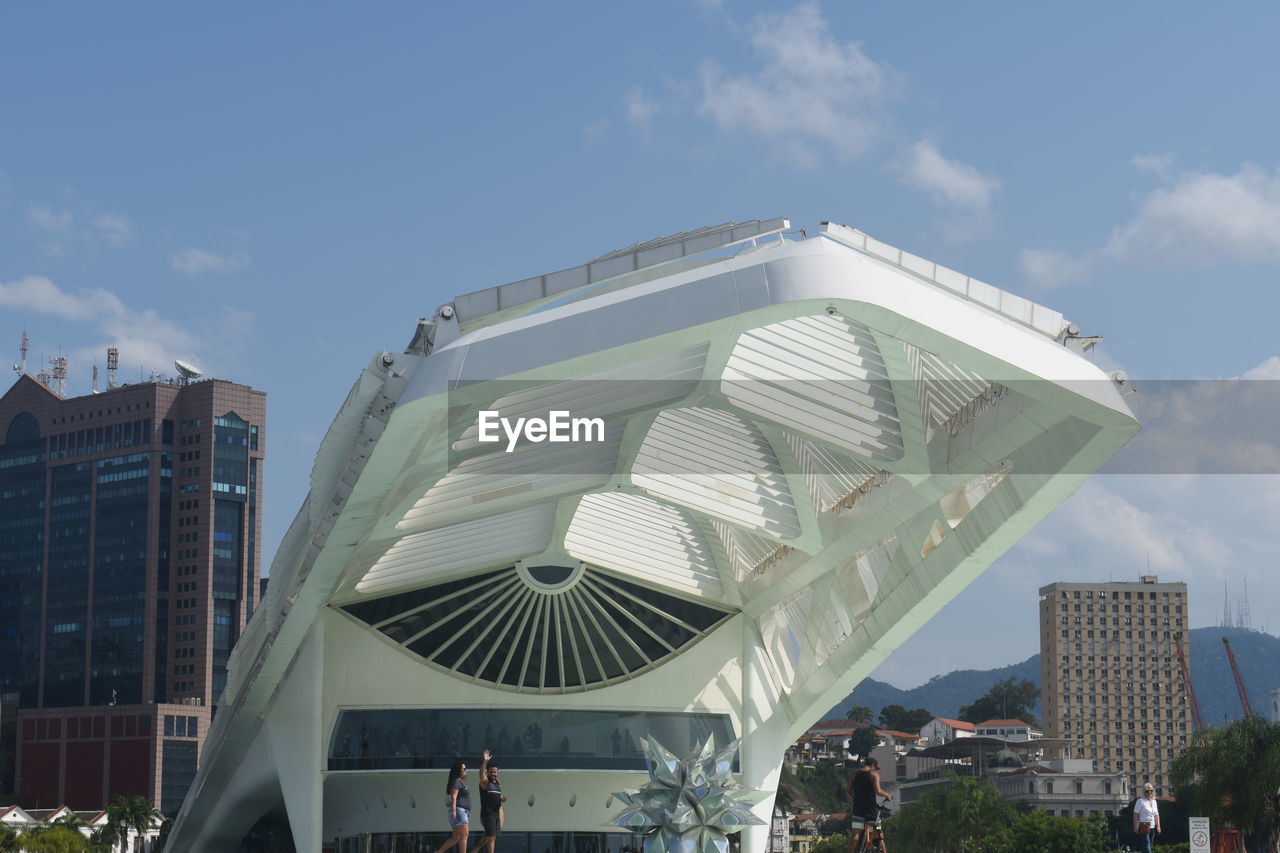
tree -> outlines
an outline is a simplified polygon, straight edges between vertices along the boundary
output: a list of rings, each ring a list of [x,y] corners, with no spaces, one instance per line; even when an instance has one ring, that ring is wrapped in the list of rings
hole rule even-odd
[[[977,723],[992,719],[1019,719],[1034,726],[1039,724],[1032,710],[1039,699],[1039,688],[1031,682],[1024,679],[1011,678],[995,683],[989,691],[969,705],[961,706],[958,717],[965,722]]]
[[[1032,850],[1038,853],[1104,853],[1112,848],[1104,820],[1097,816],[1087,818],[1057,817],[1033,810],[1016,813],[1010,825],[975,849],[981,853],[1025,853]]]
[[[879,718],[882,728],[898,731],[909,732],[917,731],[934,718],[932,713],[922,707],[910,711],[898,704],[892,704],[884,707],[880,710]]]
[[[0,824],[0,853],[17,853],[20,849],[18,845],[19,841],[19,836],[17,832],[10,827]]]
[[[90,837],[90,845],[96,849],[115,851],[124,839],[122,830],[110,822],[110,815],[107,824],[96,829]]]
[[[889,849],[916,851],[920,853],[976,853],[1000,838],[1000,833],[1007,831],[1013,819],[1013,807],[999,793],[990,781],[982,778],[960,777],[952,774],[949,784],[931,787],[920,799],[904,806],[899,813],[888,819],[885,824]]]
[[[871,752],[879,745],[880,739],[874,728],[868,726],[855,729],[850,738],[847,751],[859,759],[864,759],[870,756]]]
[[[809,853],[848,853],[849,845],[849,837],[847,833],[822,837],[809,846]]]
[[[1240,830],[1250,853],[1280,853],[1280,725],[1253,715],[1220,728],[1210,727],[1196,732],[1187,748],[1176,759],[1171,769],[1172,782],[1180,797],[1190,800],[1195,813],[1208,816],[1220,826],[1223,821]]]
[[[141,840],[151,828],[153,819],[162,817],[151,801],[145,797],[139,795],[128,798],[118,795],[107,809],[108,826],[113,827],[118,838],[126,843],[130,832],[135,833],[135,849],[141,849]]]
[[[870,723],[873,719],[873,712],[870,707],[863,705],[852,705],[846,713],[846,718],[858,722]]]
[[[33,853],[84,853],[88,846],[88,840],[80,832],[65,825],[55,825],[39,828],[24,833],[20,838],[18,849]]]

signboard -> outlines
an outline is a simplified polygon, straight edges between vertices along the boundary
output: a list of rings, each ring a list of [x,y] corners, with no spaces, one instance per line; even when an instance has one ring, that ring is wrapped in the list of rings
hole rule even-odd
[[[1189,817],[1189,853],[1210,853],[1210,822],[1208,817]]]

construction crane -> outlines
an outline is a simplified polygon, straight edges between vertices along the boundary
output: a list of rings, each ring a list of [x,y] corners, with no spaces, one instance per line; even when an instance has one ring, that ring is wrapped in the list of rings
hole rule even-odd
[[[1192,716],[1193,730],[1200,730],[1206,726],[1193,688],[1185,653],[1182,646],[1182,633],[1174,633],[1173,638],[1178,658],[1183,681],[1185,685]]]
[[[1222,639],[1234,678],[1236,687],[1245,717],[1253,716],[1255,712],[1249,698],[1228,638],[1224,635]]]

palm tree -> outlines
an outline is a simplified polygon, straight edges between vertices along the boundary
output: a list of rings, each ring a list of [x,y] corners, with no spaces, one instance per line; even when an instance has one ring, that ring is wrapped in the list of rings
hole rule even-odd
[[[96,853],[113,853],[118,847],[123,838],[123,833],[111,820],[109,815],[108,823],[94,831],[90,838],[90,843],[94,848]]]
[[[134,796],[129,799],[127,804],[130,828],[136,832],[135,849],[141,851],[145,839],[156,821],[164,819],[162,813],[157,809],[152,801],[143,796]]]
[[[1255,714],[1221,728],[1212,727],[1201,730],[1194,735],[1191,743],[1174,762],[1171,775],[1180,797],[1187,796],[1198,814],[1209,816],[1217,825],[1228,824],[1240,830],[1250,851],[1257,853],[1280,853],[1280,754],[1280,724],[1269,722]]]
[[[153,818],[162,817],[151,801],[144,796],[136,795],[128,798],[118,795],[107,809],[108,824],[113,830],[119,841],[127,845],[129,832],[135,833],[134,851],[140,851],[145,837],[152,825]]]

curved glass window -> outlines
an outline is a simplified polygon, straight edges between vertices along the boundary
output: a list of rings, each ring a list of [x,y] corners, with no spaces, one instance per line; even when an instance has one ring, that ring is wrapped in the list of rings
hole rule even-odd
[[[652,735],[659,743],[682,758],[699,748],[710,735],[719,749],[735,739],[728,715],[708,713],[651,712],[630,710],[559,710],[530,708],[400,709],[340,710],[328,750],[328,770],[442,769],[461,759],[478,768],[482,749],[491,749],[495,761],[502,769],[566,769],[645,770],[640,741],[646,735]]]
[[[421,589],[348,605],[343,609],[417,655],[441,667],[484,682],[533,692],[579,690],[634,676],[664,661],[706,634],[731,615],[727,611],[623,580],[592,566],[508,568],[453,580]]]

